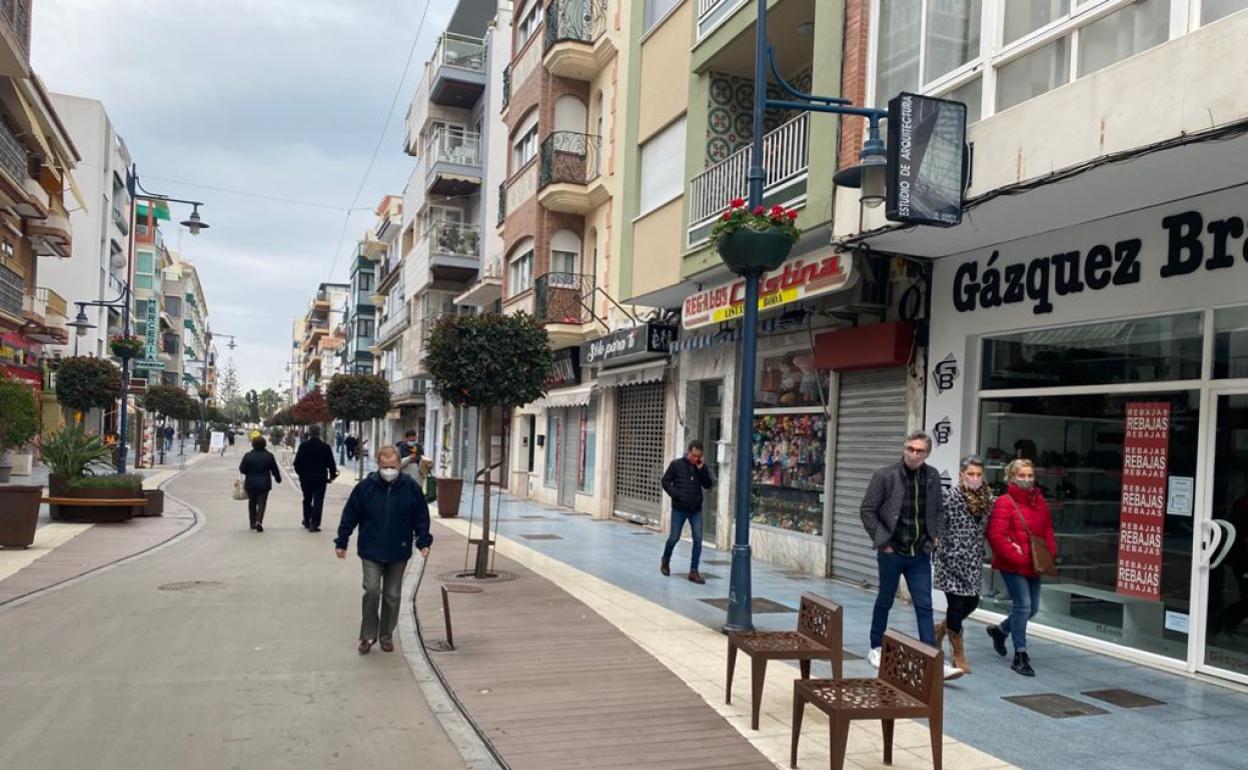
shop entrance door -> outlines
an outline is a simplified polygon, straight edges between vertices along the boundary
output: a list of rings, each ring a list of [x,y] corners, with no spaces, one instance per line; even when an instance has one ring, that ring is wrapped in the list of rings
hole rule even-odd
[[[558,474],[558,504],[563,507],[574,508],[577,485],[577,475],[579,444],[579,408],[557,410],[561,414],[559,442],[557,453],[559,465]]]
[[[1248,389],[1215,392],[1211,400],[1214,405],[1206,433],[1212,440],[1211,453],[1205,464],[1205,491],[1202,515],[1199,520],[1198,545],[1199,551],[1197,580],[1204,600],[1196,642],[1199,668],[1209,673],[1248,684]]]
[[[700,433],[704,447],[704,462],[715,482],[710,489],[704,490],[703,515],[703,538],[713,546],[717,541],[717,519],[720,471],[718,456],[719,441],[722,437],[722,408],[717,407],[704,410]]]

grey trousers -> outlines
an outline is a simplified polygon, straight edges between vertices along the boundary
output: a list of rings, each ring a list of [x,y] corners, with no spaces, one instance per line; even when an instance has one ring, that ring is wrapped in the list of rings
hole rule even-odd
[[[378,641],[391,639],[399,616],[401,600],[401,588],[407,561],[379,562],[361,558],[363,570],[363,584],[362,617],[360,640]]]

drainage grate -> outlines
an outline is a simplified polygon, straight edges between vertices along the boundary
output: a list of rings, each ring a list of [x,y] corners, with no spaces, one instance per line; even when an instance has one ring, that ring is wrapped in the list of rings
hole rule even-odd
[[[1094,705],[1055,693],[1036,694],[1015,696],[1003,696],[1004,700],[1053,718],[1058,719],[1108,714],[1109,712]]]
[[[766,598],[758,597],[752,599],[752,612],[761,614],[772,613],[796,613],[795,609],[783,605]],[[714,599],[699,599],[705,603],[727,612],[729,599],[725,598],[716,598]]]
[[[479,580],[475,578],[473,571],[458,571],[440,574],[437,579],[448,584],[448,588],[454,592],[462,592],[459,590],[449,588],[449,584],[453,584],[456,581],[474,584],[485,584],[512,581],[518,579],[519,575],[502,570],[493,570],[486,578]]]
[[[1093,691],[1086,691],[1082,693],[1086,696],[1109,703],[1120,708],[1141,708],[1165,705],[1165,702],[1130,690],[1117,688]]]
[[[180,592],[200,590],[212,590],[223,588],[225,584],[218,581],[197,581],[178,582],[165,584],[158,586],[158,590],[165,591]]]
[[[554,534],[541,533],[537,534],[522,534],[521,537],[530,540],[541,540],[545,541],[556,540],[564,540],[561,536]]]

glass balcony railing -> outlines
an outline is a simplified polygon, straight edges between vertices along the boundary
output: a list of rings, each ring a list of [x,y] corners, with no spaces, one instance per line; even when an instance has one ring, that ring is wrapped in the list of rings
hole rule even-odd
[[[442,220],[432,220],[426,232],[430,253],[464,257],[479,258],[481,254],[481,244],[480,231],[477,226]]]
[[[448,32],[439,39],[433,59],[434,63],[439,66],[451,66],[484,73],[486,62],[486,48],[483,40]]]
[[[427,161],[430,165],[441,162],[467,166],[481,166],[481,136],[479,132],[456,127],[439,127],[432,133],[426,148]]]

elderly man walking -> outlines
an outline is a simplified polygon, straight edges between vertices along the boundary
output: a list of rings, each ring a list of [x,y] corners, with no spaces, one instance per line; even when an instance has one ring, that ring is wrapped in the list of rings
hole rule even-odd
[[[879,582],[870,631],[868,662],[877,668],[880,664],[882,641],[900,580],[904,577],[914,606],[920,639],[927,644],[936,646],[932,599],[931,553],[939,546],[944,530],[943,490],[939,473],[925,462],[931,450],[932,440],[925,432],[915,431],[905,437],[902,459],[877,470],[872,476],[860,507],[861,520],[876,552]],[[958,678],[963,672],[946,662],[944,672],[946,679]]]
[[[358,652],[365,655],[378,640],[384,652],[393,652],[393,632],[399,616],[403,575],[415,544],[422,557],[427,557],[432,543],[428,505],[418,484],[399,470],[400,458],[396,447],[387,444],[378,451],[377,460],[379,468],[356,485],[344,507],[335,543],[336,557],[344,560],[351,533],[359,526],[357,548],[362,564],[364,590]]]

